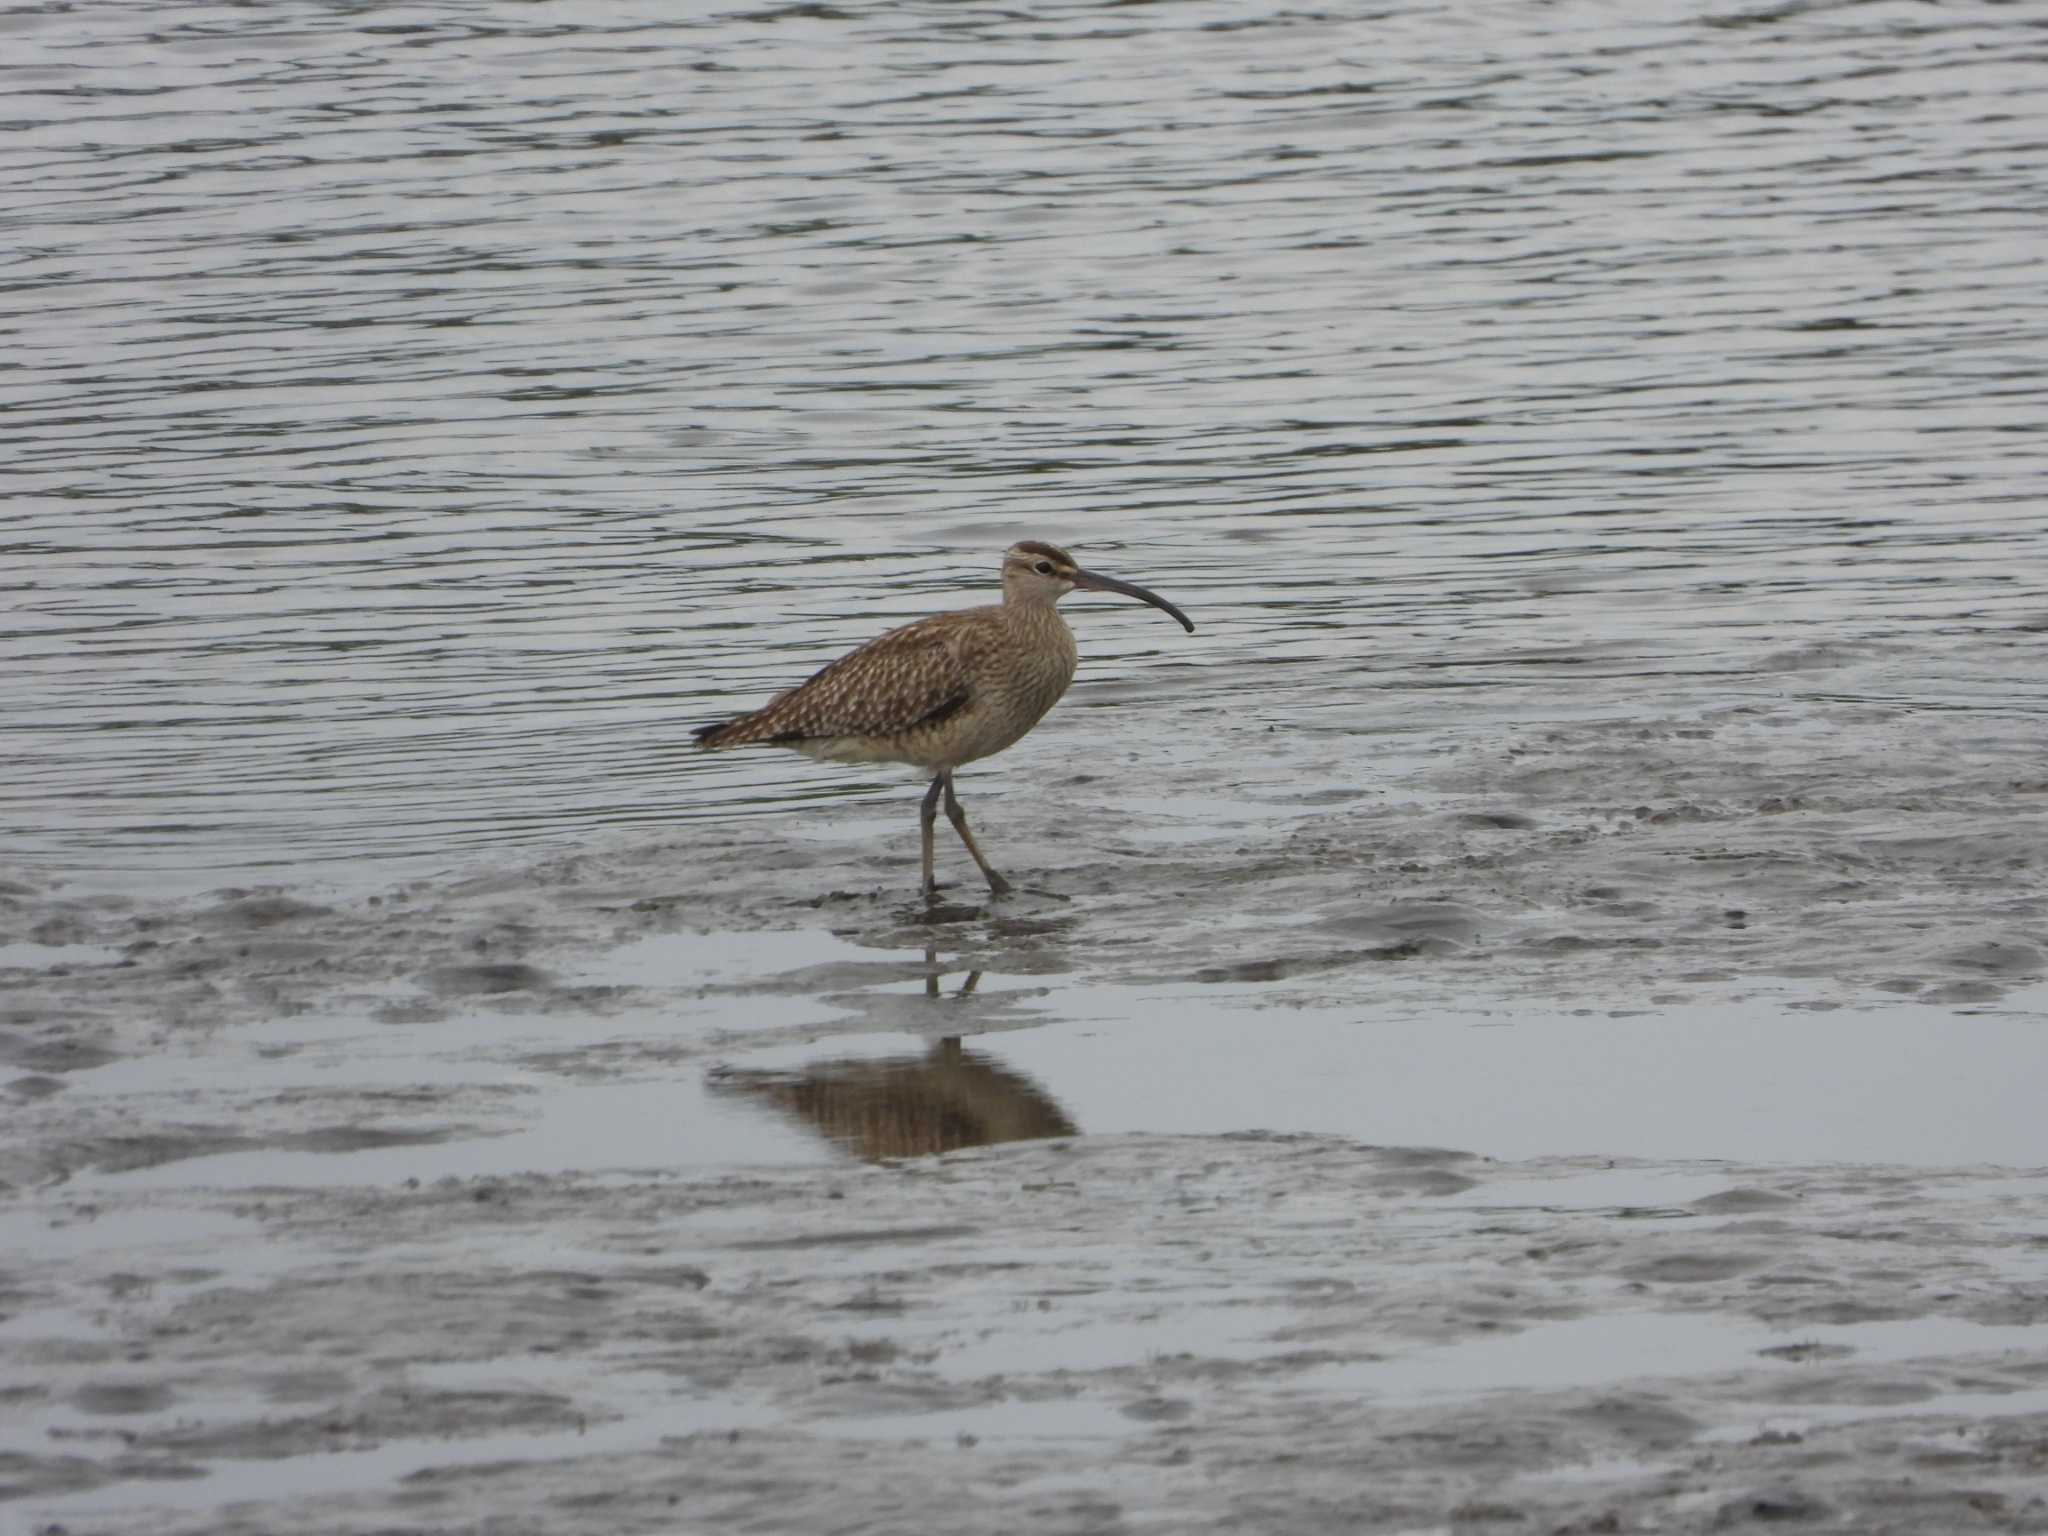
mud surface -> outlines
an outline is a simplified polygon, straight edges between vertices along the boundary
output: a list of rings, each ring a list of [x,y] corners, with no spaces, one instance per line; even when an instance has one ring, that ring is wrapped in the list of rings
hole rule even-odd
[[[16,883],[5,893],[6,1243],[0,1294],[0,1529],[25,1532],[544,1531],[1708,1530],[1780,1522],[1898,1531],[2048,1528],[2048,1177],[2041,1172],[2043,787],[2019,726],[1922,714],[1889,760],[1847,750],[1885,722],[1813,707],[1506,734],[1493,752],[1421,755],[1343,789],[1348,740],[1294,735],[1220,815],[1202,767],[1132,747],[1149,796],[1120,805],[1092,774],[986,800],[986,835],[1027,889],[996,907],[966,886],[916,900],[913,805],[827,807],[489,875],[382,891],[244,890],[160,903]]]
[[[1705,1530],[1779,1521],[1883,1531],[2048,1529],[2048,1189],[1997,1171],[1485,1161],[1459,1152],[1369,1148],[1322,1138],[1128,1138],[1030,1144],[896,1166],[726,1175],[538,1175],[322,1192],[255,1190],[161,1198],[51,1194],[37,1205],[46,1251],[9,1266],[9,1420],[18,1426],[4,1484],[16,1528],[201,1532],[444,1530],[1408,1530],[1470,1525],[1543,1530]]]

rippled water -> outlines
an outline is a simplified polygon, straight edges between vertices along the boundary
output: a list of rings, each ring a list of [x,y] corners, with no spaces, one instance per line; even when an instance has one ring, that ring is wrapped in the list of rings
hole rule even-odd
[[[1114,730],[1066,721],[1065,751],[1153,732],[1208,745],[1225,723],[1336,730],[1450,750],[1496,726],[1800,694],[2041,715],[2047,310],[2048,40],[2034,7],[1989,4],[1419,5],[1316,11],[1238,3],[798,4],[708,15],[665,4],[115,4],[0,11],[1,667],[9,861],[73,878],[183,885],[292,868],[339,880],[469,865],[514,845],[565,846],[895,782],[779,757],[686,755],[685,727],[764,696],[886,624],[980,596],[1012,536],[1049,535],[1183,603],[1202,627],[1190,638],[1147,609],[1073,601],[1085,666],[1074,704],[1122,705]],[[975,778],[1027,775],[1062,746],[1036,738]]]

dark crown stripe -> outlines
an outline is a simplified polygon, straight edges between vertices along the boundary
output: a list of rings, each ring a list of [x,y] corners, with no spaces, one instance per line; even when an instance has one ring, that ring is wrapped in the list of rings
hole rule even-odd
[[[1071,555],[1059,547],[1046,542],[1034,540],[1024,540],[1013,546],[1018,550],[1029,554],[1048,557],[1070,566],[1075,563]]]

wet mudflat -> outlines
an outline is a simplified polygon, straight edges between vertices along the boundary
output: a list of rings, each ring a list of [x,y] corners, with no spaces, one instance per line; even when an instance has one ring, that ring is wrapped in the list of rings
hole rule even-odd
[[[234,7],[128,0],[0,14],[0,219],[15,232],[0,289],[0,609],[0,1533],[793,1532],[2048,1530],[2048,732],[2043,70],[2036,19],[2012,5],[1379,7],[1369,16],[1223,3],[947,5]],[[685,751],[688,728],[757,702],[890,623],[987,597],[997,550],[1046,536],[1188,608],[1194,636],[1139,608],[1073,598],[1081,680],[1038,732],[961,780],[984,845],[1021,890],[994,906],[949,844],[940,902],[916,897],[915,788],[886,772]]]
[[[1985,721],[1888,777],[1769,759],[1773,729],[1742,716],[1505,741],[1498,770],[1424,760],[1363,796],[1305,796],[1278,849],[1138,803],[1055,813],[1020,790],[986,813],[1025,890],[997,905],[968,885],[916,898],[913,797],[691,829],[685,838],[364,894],[238,890],[164,903],[18,886],[8,901],[44,937],[9,952],[8,1318],[8,1510],[30,1530],[465,1530],[493,1518],[559,1531],[917,1529],[1404,1529],[1493,1522],[1536,1528],[1699,1529],[1787,1519],[1903,1531],[2048,1526],[2048,1213],[2036,1088],[2048,1066],[2039,869],[2048,807]],[[1205,766],[1146,766],[1161,805],[1215,793]],[[1648,798],[1613,806],[1598,772],[1560,793],[1558,766],[1594,760]],[[1930,831],[1999,807],[1996,840]],[[1309,779],[1319,747],[1292,744],[1268,763]]]
[[[147,1250],[166,1267],[141,1278],[112,1231],[155,1203],[99,1193],[61,1208],[65,1317],[39,1264],[15,1280],[37,1303],[9,1324],[9,1350],[36,1359],[49,1439],[9,1461],[20,1508],[77,1529],[185,1530],[466,1528],[486,1518],[560,1530],[917,1528],[1099,1530],[1158,1520],[1183,1528],[1396,1529],[1478,1521],[1684,1529],[1792,1518],[1887,1530],[2039,1528],[2048,1363],[2039,1348],[2045,1208],[2039,1183],[1983,1170],[1524,1162],[1306,1138],[1112,1138],[1040,1143],[883,1168],[519,1176],[438,1186],[245,1191]]]

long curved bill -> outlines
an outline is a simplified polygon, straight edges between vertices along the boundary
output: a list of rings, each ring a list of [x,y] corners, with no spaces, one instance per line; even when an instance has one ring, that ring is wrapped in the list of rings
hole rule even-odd
[[[1179,622],[1188,633],[1194,632],[1195,626],[1177,606],[1155,593],[1143,587],[1091,571],[1076,568],[1073,573],[1075,589],[1109,592],[1131,597],[1164,611]]]

